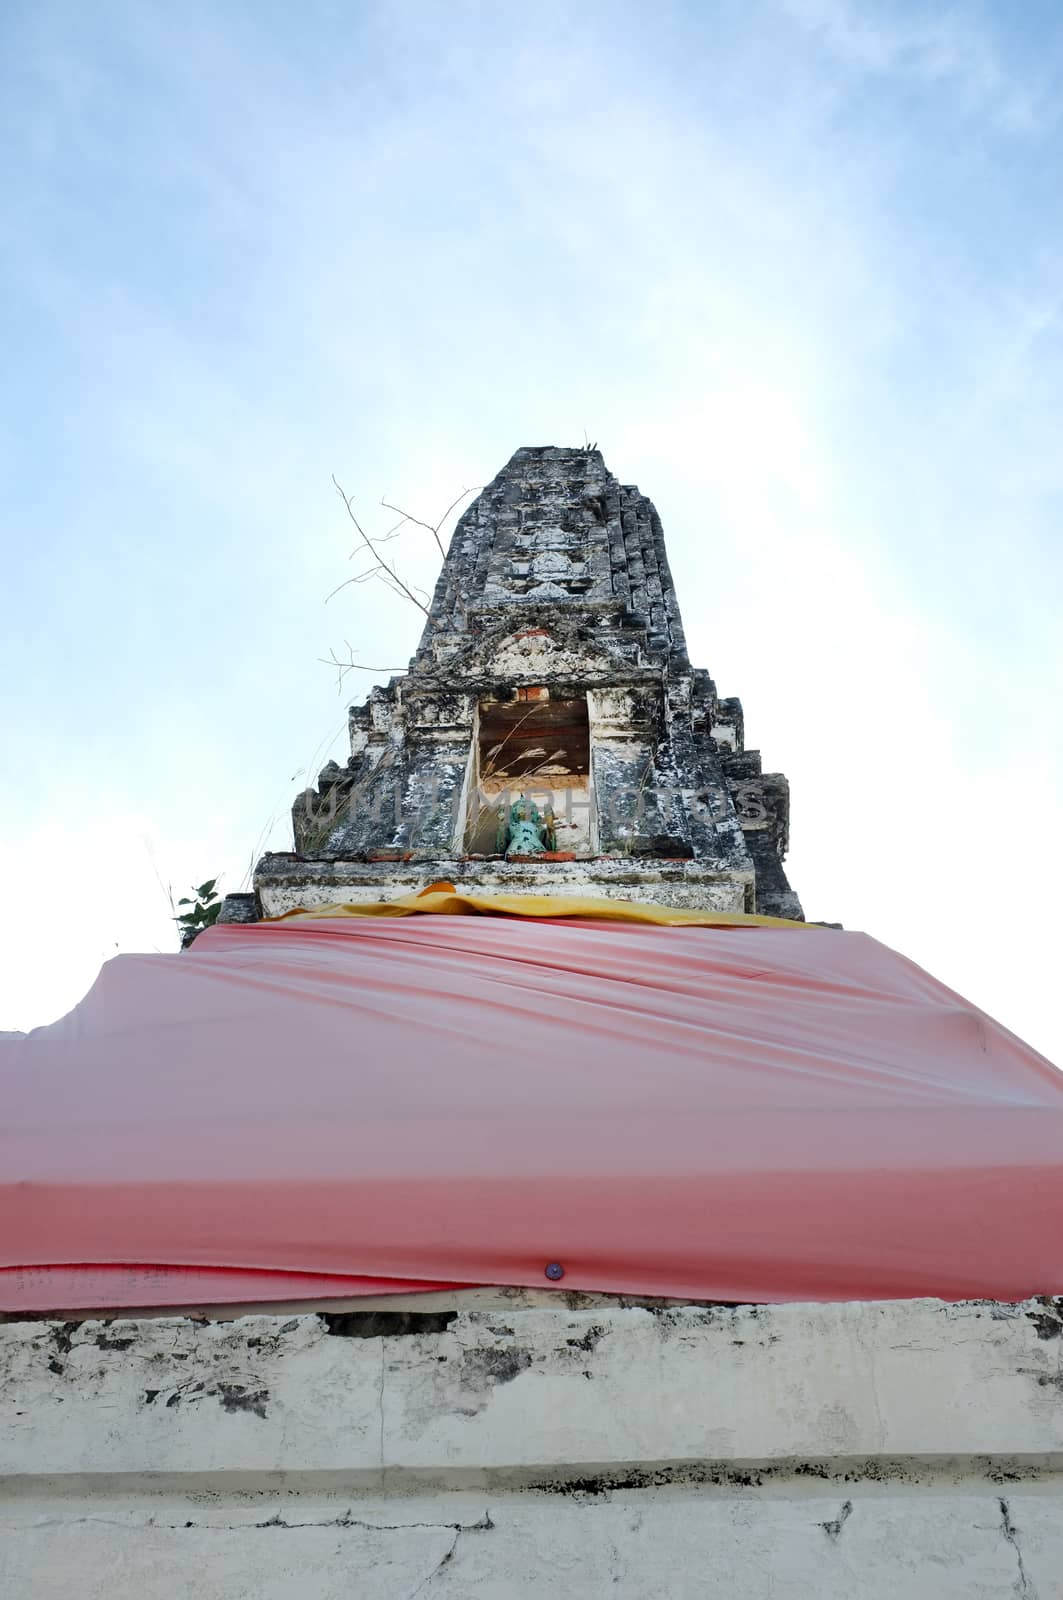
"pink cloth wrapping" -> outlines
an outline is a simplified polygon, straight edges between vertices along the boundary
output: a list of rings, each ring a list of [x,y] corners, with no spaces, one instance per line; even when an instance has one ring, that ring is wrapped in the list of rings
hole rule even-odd
[[[15,1311],[322,1298],[463,1284],[517,1285],[733,1301],[834,1300],[922,1296],[1017,1298],[1063,1290],[1063,1074],[910,962],[864,935],[809,929],[659,927],[574,921],[428,915],[400,920],[327,919],[209,930],[186,955],[116,957],[72,1014],[22,1040],[0,1041],[4,1126],[0,1141],[0,1310]]]

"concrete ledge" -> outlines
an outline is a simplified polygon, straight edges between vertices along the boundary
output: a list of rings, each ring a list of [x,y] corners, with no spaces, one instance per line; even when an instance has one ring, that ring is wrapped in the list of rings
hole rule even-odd
[[[378,1311],[198,1322],[188,1318],[8,1324],[0,1327],[1,1580],[10,1595],[86,1595],[170,1597],[180,1563],[196,1562],[198,1592],[208,1596],[410,1596],[431,1579],[433,1594],[540,1595],[557,1584],[569,1595],[1063,1596],[1063,1382],[1060,1302],[1016,1304],[917,1302],[764,1307],[493,1305],[409,1313]]]
[[[486,893],[526,893],[648,900],[667,905],[725,911],[744,911],[753,908],[753,872],[712,868],[686,860],[672,862],[655,858],[600,856],[542,863],[432,856],[407,862],[301,858],[268,854],[257,864],[254,881],[264,917],[278,916],[299,907],[310,908],[333,901],[357,903],[398,898],[443,878],[461,889]]]

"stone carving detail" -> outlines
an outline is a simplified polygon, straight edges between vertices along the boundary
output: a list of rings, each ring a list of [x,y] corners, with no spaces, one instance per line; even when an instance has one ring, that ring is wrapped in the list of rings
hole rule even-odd
[[[523,794],[514,803],[498,807],[498,853],[507,857],[528,857],[556,851],[557,845],[554,814],[551,807],[547,807],[541,812],[530,798]]]
[[[741,703],[719,698],[708,672],[691,668],[658,512],[636,487],[617,483],[597,449],[520,449],[458,521],[410,670],[350,710],[351,756],[345,767],[332,763],[294,806],[296,856],[266,856],[255,873],[257,903],[269,912],[307,901],[403,892],[432,876],[505,890],[517,881],[539,892],[588,892],[801,916],[781,863],[787,846],[788,794],[784,777],[762,774],[758,754],[745,751]],[[533,791],[477,811],[475,798],[491,758],[479,745],[493,719],[523,729],[523,702],[539,704],[546,757],[514,774]],[[580,813],[585,823],[556,825],[572,849],[557,850],[554,819]]]

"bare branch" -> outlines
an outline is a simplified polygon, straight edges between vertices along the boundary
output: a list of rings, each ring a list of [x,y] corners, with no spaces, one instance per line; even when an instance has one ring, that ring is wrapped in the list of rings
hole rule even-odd
[[[383,535],[374,535],[372,541],[374,545],[389,542],[398,537],[401,533],[404,526],[404,522],[400,522],[394,526]],[[350,560],[363,552],[356,548],[350,554],[348,558]]]
[[[365,532],[353,511],[351,500],[333,475],[332,480],[337,493],[343,501],[348,515],[367,549],[399,592],[413,603],[425,616],[429,618],[429,609],[402,580],[394,569],[380,555],[376,544],[383,541],[374,542]]]
[[[378,667],[361,664],[353,661],[353,653],[348,645],[349,652],[351,659],[344,661],[338,657],[334,649],[330,650],[330,658],[318,658],[322,664],[333,666],[337,669],[337,692],[341,694],[346,674],[352,670],[360,670],[375,673],[395,673],[403,669],[394,667]]]
[[[368,564],[332,590],[326,597],[326,603],[346,588],[377,579],[393,594],[414,604],[427,620],[430,629],[437,624],[432,614],[430,594],[412,581],[408,583],[401,577],[394,564],[381,553],[381,546],[398,538],[408,526],[420,527],[432,533],[444,562],[446,558],[440,537],[440,529],[458,505],[475,490],[466,488],[451,503],[434,526],[381,499],[381,505],[397,514],[399,520],[382,535],[368,535],[354,511],[352,499],[332,474],[332,483],[358,536],[358,542],[347,558],[353,561],[355,557],[368,558]],[[346,672],[356,670],[378,673],[399,673],[406,669],[395,667],[375,667],[356,662],[350,642],[345,641],[349,659],[344,660],[331,648],[329,658],[318,659],[337,670],[337,691],[342,691]],[[460,614],[463,609],[460,597],[453,598]]]
[[[345,581],[325,597],[326,603],[344,588],[362,583],[382,569],[382,565],[368,570],[367,572],[360,574]]]
[[[406,523],[421,527],[433,535],[441,556],[445,560],[447,555],[443,548],[439,531],[451,513],[463,499],[476,490],[465,488],[448,507],[435,525],[430,524],[416,517],[382,498],[380,503],[384,507],[397,513],[403,520],[397,527],[401,528]]]
[[[382,672],[395,673],[405,671],[402,667],[391,666],[387,667],[371,666],[358,663],[351,659],[345,662],[337,657],[333,648],[330,652],[330,658],[318,658],[322,664],[331,665],[341,668],[345,672],[349,670],[362,670],[372,672]]]

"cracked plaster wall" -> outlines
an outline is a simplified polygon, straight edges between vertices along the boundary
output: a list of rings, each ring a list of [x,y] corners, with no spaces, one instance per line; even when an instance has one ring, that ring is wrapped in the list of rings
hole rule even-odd
[[[680,1596],[871,1597],[1063,1596],[1063,1384],[1060,1303],[946,1305],[938,1301],[782,1307],[648,1306],[499,1292],[423,1312],[377,1310],[208,1321],[19,1322],[0,1327],[0,1592],[13,1597],[157,1597],[183,1592],[190,1573],[207,1599],[494,1595]]]

